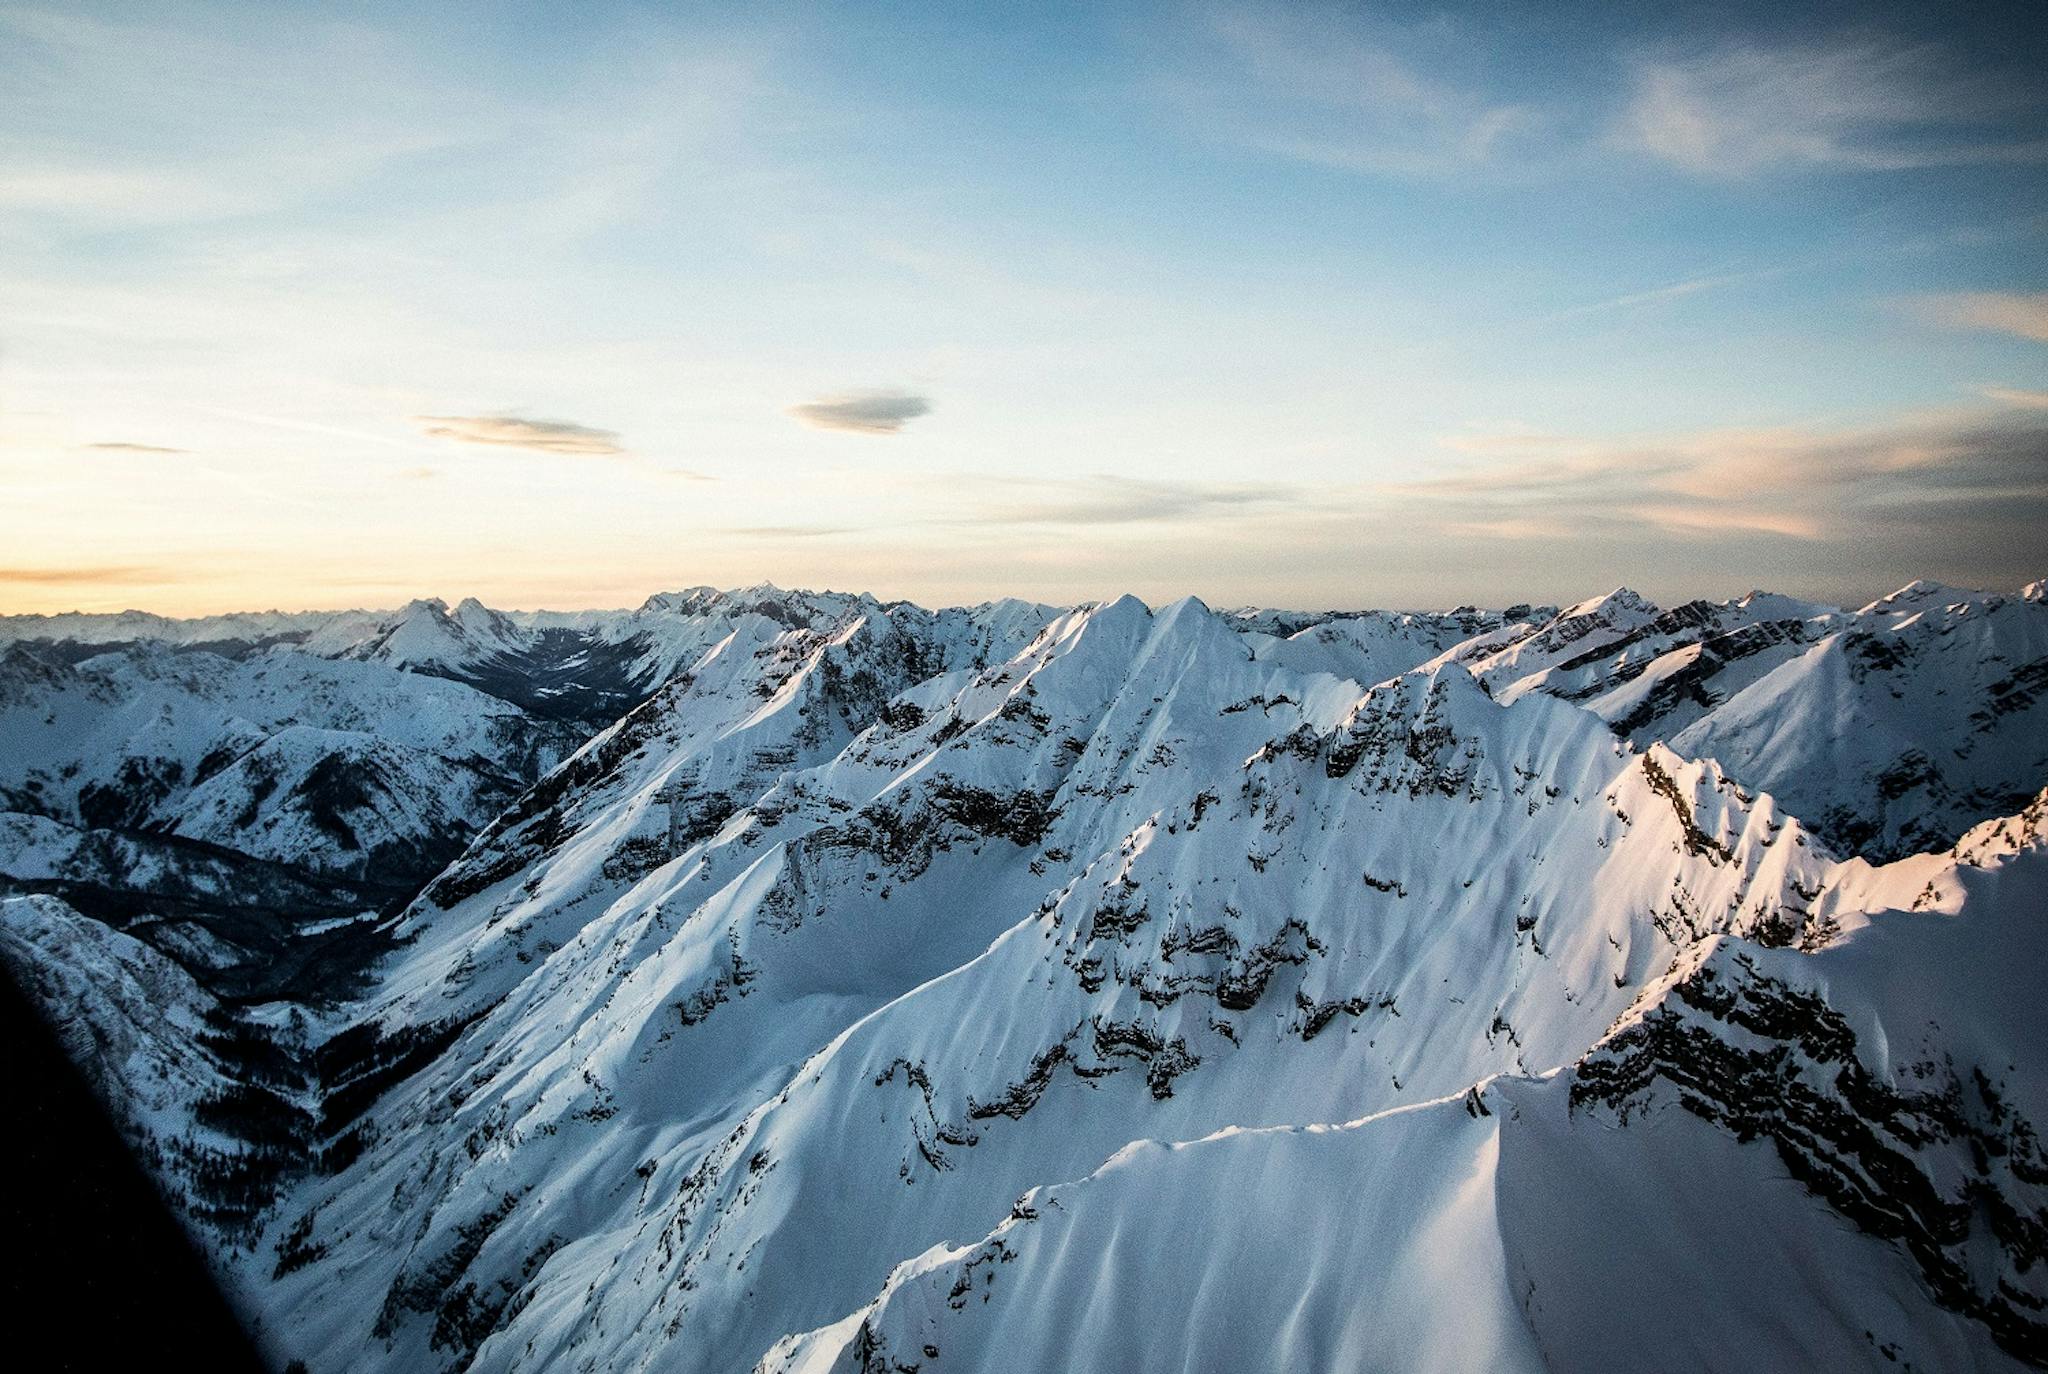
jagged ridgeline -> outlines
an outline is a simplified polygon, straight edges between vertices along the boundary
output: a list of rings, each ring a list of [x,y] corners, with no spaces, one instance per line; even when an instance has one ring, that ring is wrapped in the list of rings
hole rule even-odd
[[[1661,608],[1623,590],[1570,607],[1357,614],[1000,603],[935,611],[853,595],[695,589],[623,613],[529,614],[423,602],[386,614],[23,618],[0,622],[1,953],[50,1016],[276,1363],[324,1369],[944,1369],[1999,1368],[2048,1364],[2048,1098],[2038,997],[2048,891],[2048,600],[1915,585],[1852,612],[1765,594]]]

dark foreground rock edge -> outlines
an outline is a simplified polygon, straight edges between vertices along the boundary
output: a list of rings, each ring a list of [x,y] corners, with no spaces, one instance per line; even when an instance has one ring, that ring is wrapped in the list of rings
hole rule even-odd
[[[161,1367],[166,1358],[199,1359],[204,1368],[224,1374],[260,1371],[266,1367],[198,1254],[45,1021],[5,968],[0,966],[0,1044],[6,1047],[0,1089],[9,1108],[0,1135],[0,1232],[9,1254],[0,1268],[0,1319],[15,1355],[42,1369],[103,1371]]]

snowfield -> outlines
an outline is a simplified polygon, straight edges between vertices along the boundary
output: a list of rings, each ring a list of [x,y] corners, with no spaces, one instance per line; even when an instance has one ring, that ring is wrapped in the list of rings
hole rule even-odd
[[[437,603],[328,616],[21,618],[0,625],[0,871],[0,953],[57,1019],[276,1359],[317,1370],[654,1370],[2015,1368],[2048,1364],[2048,1090],[2038,978],[2048,952],[2048,602],[1917,584],[1854,612],[1763,594],[1663,609],[1624,589],[1565,608],[1305,614],[1120,600],[1064,610],[1012,601],[935,612],[858,595],[693,589],[621,613],[510,613]],[[409,901],[378,886],[410,861]]]

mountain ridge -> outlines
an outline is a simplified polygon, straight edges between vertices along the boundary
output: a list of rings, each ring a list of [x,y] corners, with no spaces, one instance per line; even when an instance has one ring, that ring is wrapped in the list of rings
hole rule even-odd
[[[1843,1316],[1779,1357],[2041,1364],[2029,1217],[2043,1216],[2031,1126],[2046,1109],[2009,976],[1988,1008],[1922,1031],[1878,981],[1925,941],[1881,932],[1952,919],[1989,934],[1945,975],[1950,992],[2033,957],[2021,911],[2039,886],[2043,722],[2025,672],[2048,648],[2037,600],[1936,594],[1859,612],[1819,611],[1766,594],[1668,609],[1616,593],[1568,607],[1316,617],[1120,599],[1062,611],[1003,601],[959,611],[751,590],[683,598],[703,615],[667,640],[696,654],[492,817],[412,900],[355,923],[301,922],[366,943],[360,986],[320,999],[222,1000],[160,921],[113,935],[50,895],[7,899],[8,960],[72,987],[128,1052],[100,1076],[139,1101],[159,1060],[215,1075],[191,1102],[130,1123],[277,1356],[369,1368],[995,1367],[1058,1330],[1083,1331],[1093,1368],[1183,1367],[1194,1347],[1098,1325],[1070,1273],[1022,1241],[1072,1209],[1070,1262],[1176,1214],[1208,1258],[1111,1285],[1106,1309],[1132,1316],[1270,1280],[1234,1258],[1281,1242],[1228,1200],[1241,1167],[1173,1166],[1192,1214],[1157,1192],[1148,1160],[1262,1156],[1289,1178],[1351,1170],[1356,1204],[1413,1270],[1320,1233],[1295,1303],[1218,1304],[1202,1326],[1203,1359],[1413,1368],[1418,1334],[1453,1329],[1506,1366],[1590,1367],[1630,1332],[1593,1284],[1636,1282],[1589,1252],[1546,1258],[1528,1218],[1584,1229],[1598,1189],[1538,1185],[1580,1157],[1635,1208],[1636,1236],[1602,1241],[1652,1274],[1684,1259],[1709,1276],[1677,1352],[1791,1310],[1656,1219],[1637,1183],[1696,1165],[1730,1199],[1771,1189],[1759,1157],[1804,1160],[1802,1181],[1756,1234],[1786,1255],[1820,1247],[1888,1304],[1815,1276]],[[1931,752],[1968,743],[1971,787],[1880,789],[1843,745],[1883,724]],[[1793,729],[1819,796],[1866,826],[1863,858],[1755,781],[1789,747],[1748,720]],[[295,1123],[225,1199],[202,1150],[240,1158],[257,1087]],[[120,980],[157,959],[181,970],[189,1027],[159,1030]],[[1794,1067],[1812,1087],[1716,1096],[1698,1075],[1724,1058]],[[1926,1183],[1911,1215],[1872,1211],[1846,1182],[1865,1162]],[[1782,985],[1850,1039],[1811,1045],[1769,1019]],[[1437,1241],[1496,1277],[1443,1305]],[[1412,1171],[1363,1163],[1351,1140],[1414,1136]],[[437,683],[439,660],[377,661],[374,647],[346,670]],[[1368,1273],[1402,1280],[1347,1316],[1328,1304]],[[1327,1188],[1268,1201],[1306,1227]],[[1706,725],[1735,746],[1717,760],[1678,746]],[[1966,1177],[1991,1217],[1956,1222],[1955,1180]],[[17,684],[33,711],[54,671],[46,655]],[[1471,1168],[1497,1179],[1492,1210],[1468,1206]],[[2015,1165],[1971,1176],[1973,1150]]]

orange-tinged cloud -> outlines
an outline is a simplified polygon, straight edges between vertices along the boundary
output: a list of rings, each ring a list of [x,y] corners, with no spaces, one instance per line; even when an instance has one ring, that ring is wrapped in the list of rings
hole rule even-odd
[[[507,447],[572,456],[616,456],[625,453],[618,433],[563,420],[521,418],[512,416],[468,416],[424,415],[411,417],[428,436],[476,445]]]
[[[0,584],[54,585],[143,584],[162,583],[176,579],[155,568],[131,566],[84,566],[80,567],[0,567]]]

